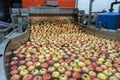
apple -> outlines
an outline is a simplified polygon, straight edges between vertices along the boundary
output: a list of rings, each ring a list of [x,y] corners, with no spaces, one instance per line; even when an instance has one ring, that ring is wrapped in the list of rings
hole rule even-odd
[[[15,65],[19,62],[17,61],[12,61],[11,60],[10,65]]]
[[[116,72],[118,73],[116,73],[113,75],[119,79],[120,79],[120,73]]]
[[[32,79],[35,80],[42,80],[42,77],[40,76],[36,76]]]
[[[107,69],[113,73],[116,73],[117,71],[115,68],[111,67]]]
[[[21,65],[18,67],[18,71],[25,70],[26,68],[26,66],[25,65]]]
[[[96,67],[96,69],[95,67],[96,71],[101,72],[104,70],[100,67]]]
[[[21,65],[25,64],[25,60],[21,60],[17,63]]]
[[[30,74],[28,74],[24,76],[23,79],[24,80],[33,80],[33,76]]]
[[[91,61],[90,60],[86,60],[83,62],[87,65],[90,65],[91,63]]]
[[[79,62],[77,63],[79,67],[84,67],[85,65],[85,63],[83,62]]]
[[[41,64],[41,67],[45,68],[48,67],[48,64],[45,62]]]
[[[16,75],[11,75],[13,76],[9,79],[12,80],[20,80],[20,75],[14,74]]]
[[[58,57],[53,57],[52,60],[54,61],[58,61]]]
[[[70,59],[66,59],[65,62],[69,64],[71,61]]]
[[[12,75],[14,75],[18,73],[18,70],[13,70],[9,73]]]
[[[79,61],[79,59],[74,59],[74,62],[78,63]]]
[[[63,62],[62,61],[61,66],[65,67],[69,65],[67,64],[69,63]]]
[[[58,62],[60,63],[64,62],[64,59],[59,59]]]
[[[68,78],[65,74],[61,74],[59,77],[59,80],[68,80]]]
[[[97,74],[93,71],[89,71],[89,73],[87,74],[89,74],[91,78],[96,78],[97,76]]]
[[[32,61],[28,61],[27,63],[26,61],[26,66],[30,66],[34,64],[33,63]]]
[[[74,56],[71,55],[69,58],[71,61],[74,60]]]
[[[41,65],[41,63],[40,62],[36,62],[35,61],[34,66],[36,66],[36,67]]]
[[[67,70],[72,71],[73,70],[71,66],[67,66],[66,68]]]
[[[55,67],[51,67],[53,66],[49,67],[48,68],[48,72],[50,72],[50,73],[54,71],[55,71]]]
[[[92,65],[88,65],[89,70],[93,71],[94,69],[95,71],[95,67],[91,64]]]
[[[60,75],[61,74],[57,71],[54,71],[52,74],[53,79],[54,78],[58,78]]]
[[[18,60],[18,57],[12,57],[12,61],[14,61]]]
[[[101,80],[107,80],[107,76],[106,75],[102,73],[98,73],[97,75],[97,79],[98,78]]]
[[[81,71],[87,73],[89,72],[89,69],[86,67],[82,67]]]
[[[60,63],[55,63],[52,65],[56,68],[60,67]]]
[[[82,74],[82,80],[91,80],[91,77],[87,74]]]
[[[112,66],[111,62],[106,62],[104,63],[107,67],[111,67]]]
[[[46,73],[44,74],[43,75],[43,80],[50,80],[51,78],[51,77],[50,73]]]
[[[31,71],[31,73],[33,76],[41,74],[40,73],[38,69],[35,69]]]
[[[81,71],[80,67],[76,66],[77,67],[73,67],[73,71],[76,72],[80,72]]]
[[[112,74],[113,73],[109,70],[104,70],[103,73],[108,76],[111,76]]]
[[[66,74],[68,78],[69,77],[73,74],[72,73],[71,71],[65,71],[65,76]]]
[[[54,63],[54,61],[53,60],[49,60],[48,63],[49,65],[53,65]]]
[[[63,67],[59,67],[58,70],[60,73],[64,73],[65,72],[65,68]]]
[[[101,68],[105,70],[108,68],[106,65],[101,65]]]
[[[29,73],[28,72],[27,70],[21,70],[20,73],[21,76],[24,76]]]
[[[120,80],[118,78],[114,76],[110,76],[109,79],[110,80]]]
[[[12,70],[17,70],[18,67],[15,65],[13,65],[9,68]]]
[[[35,67],[36,66],[32,65],[28,67],[28,71],[31,71],[35,69]]]
[[[72,78],[79,79],[80,79],[81,76],[79,72],[73,72],[72,76],[74,77]]]
[[[44,68],[41,68],[43,69],[39,69],[41,70],[39,71],[42,76],[44,74],[48,71]]]
[[[76,67],[78,65],[74,62],[71,62],[70,65],[72,67]]]

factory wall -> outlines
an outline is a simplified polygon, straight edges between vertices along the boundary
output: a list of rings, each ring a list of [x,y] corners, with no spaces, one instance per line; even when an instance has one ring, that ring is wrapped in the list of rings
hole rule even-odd
[[[70,8],[74,8],[75,6],[75,1],[77,0],[22,0],[22,4],[23,8],[26,8],[30,6],[38,6],[38,5],[42,6],[43,5],[45,1],[58,1],[59,5],[59,7]]]

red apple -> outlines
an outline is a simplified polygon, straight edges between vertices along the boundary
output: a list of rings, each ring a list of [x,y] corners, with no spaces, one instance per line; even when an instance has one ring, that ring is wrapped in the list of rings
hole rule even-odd
[[[25,64],[25,60],[21,60],[17,63],[21,65]]]
[[[43,63],[42,62],[41,67],[45,68],[49,66],[48,65],[47,63]]]
[[[69,64],[71,61],[70,59],[66,59],[65,62]]]
[[[64,62],[64,59],[59,59],[58,62],[60,63]]]
[[[13,70],[17,70],[18,67],[16,65],[12,65],[10,68]]]
[[[70,71],[66,71],[65,73],[69,78],[72,74],[72,72]]]
[[[45,73],[43,76],[43,80],[50,80],[51,78],[51,77],[50,73]]]
[[[81,71],[87,73],[89,72],[89,69],[86,67],[82,67]]]
[[[18,72],[18,70],[15,70],[15,69],[11,71],[10,74],[13,75],[17,74]]]
[[[54,63],[54,61],[53,60],[49,60],[48,63],[49,65],[53,65]]]
[[[29,74],[28,74],[24,76],[23,79],[24,80],[33,80],[33,76]]]
[[[74,72],[73,74],[73,78],[78,79],[80,79],[81,76],[79,72]]]
[[[14,74],[16,75],[14,75],[9,79],[12,80],[20,80],[20,75]]]
[[[100,67],[96,67],[96,71],[101,72],[104,70]]]

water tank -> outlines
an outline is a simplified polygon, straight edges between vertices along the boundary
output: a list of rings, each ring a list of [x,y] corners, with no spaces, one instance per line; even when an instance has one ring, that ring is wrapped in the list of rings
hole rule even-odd
[[[103,28],[111,30],[117,30],[118,26],[118,21],[119,13],[111,12],[107,12],[105,13],[100,13],[97,17],[96,24],[96,28],[99,28],[100,26],[100,24]]]

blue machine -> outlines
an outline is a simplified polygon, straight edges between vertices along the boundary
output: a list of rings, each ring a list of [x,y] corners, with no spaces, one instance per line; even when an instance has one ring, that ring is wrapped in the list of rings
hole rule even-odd
[[[100,13],[97,17],[96,24],[96,28],[99,28],[100,24],[103,28],[113,30],[117,30],[118,25],[118,21],[119,13],[111,12],[106,12],[104,13]]]

